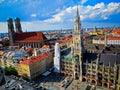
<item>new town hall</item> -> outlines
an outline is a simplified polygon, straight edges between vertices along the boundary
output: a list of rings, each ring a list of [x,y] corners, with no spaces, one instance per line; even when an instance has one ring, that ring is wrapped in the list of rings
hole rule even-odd
[[[115,45],[97,44],[88,44],[84,42],[83,42],[82,38],[82,34],[80,18],[78,10],[78,7],[77,10],[74,25],[73,36],[73,40],[72,47],[68,48],[64,53],[62,57],[61,64],[61,73],[63,73],[66,75],[73,77],[73,78],[78,80],[81,82],[87,82],[96,85],[104,87],[111,88],[118,90],[120,90],[120,51],[120,47],[119,45]]]

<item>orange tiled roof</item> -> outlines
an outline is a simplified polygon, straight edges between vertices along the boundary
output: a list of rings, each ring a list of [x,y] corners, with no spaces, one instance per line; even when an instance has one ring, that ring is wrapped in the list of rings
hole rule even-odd
[[[120,28],[115,28],[115,30],[113,30],[113,33],[116,35],[120,35]]]
[[[99,38],[104,39],[106,37],[103,35],[99,35],[98,34]]]
[[[48,52],[43,53],[45,54],[40,54],[36,56],[34,56],[29,59],[22,61],[21,64],[30,65],[41,60],[43,60],[51,56],[51,55],[53,55]]]
[[[63,43],[68,42],[72,42],[73,40],[73,38],[72,37],[68,37],[68,38],[61,40],[56,40],[56,42],[65,42]]]
[[[43,45],[42,48],[42,49],[47,48],[51,48],[47,45]]]
[[[64,39],[68,42],[72,42],[73,40],[73,38],[71,37],[66,38],[68,39]]]
[[[5,53],[2,51],[0,51],[0,55],[3,55]]]
[[[108,36],[107,35],[107,40],[120,40],[120,37],[110,36],[112,35]]]
[[[62,45],[64,44],[59,44],[60,47],[64,46]]]
[[[41,42],[45,40],[47,40],[47,39],[43,33],[41,32],[25,32],[23,33],[15,33],[15,42]]]

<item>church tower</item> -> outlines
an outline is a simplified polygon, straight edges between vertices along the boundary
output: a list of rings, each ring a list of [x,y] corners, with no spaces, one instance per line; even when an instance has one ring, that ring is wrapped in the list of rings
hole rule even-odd
[[[22,31],[20,20],[19,18],[15,18],[14,22],[15,21],[16,32],[18,33],[21,33]]]
[[[8,18],[7,22],[8,24],[8,29],[9,41],[10,45],[13,46],[14,38],[15,31],[14,30],[13,22],[12,18]]]
[[[74,69],[73,67],[74,71],[74,79],[78,79],[78,80],[82,81],[82,50],[83,52],[82,47],[82,35],[81,37],[82,33],[81,26],[80,18],[78,8],[77,6],[77,10],[74,24],[73,37],[73,44],[72,51],[72,55],[74,66],[73,65]]]

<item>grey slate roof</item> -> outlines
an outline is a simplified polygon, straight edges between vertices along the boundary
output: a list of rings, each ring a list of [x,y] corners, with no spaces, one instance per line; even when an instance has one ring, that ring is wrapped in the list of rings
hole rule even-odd
[[[116,63],[116,64],[120,64],[120,54],[111,54],[113,53],[109,54],[108,53],[106,54],[107,53],[102,53],[100,56],[100,62],[101,62],[105,63],[103,64],[107,66],[110,62],[111,67],[112,66]]]

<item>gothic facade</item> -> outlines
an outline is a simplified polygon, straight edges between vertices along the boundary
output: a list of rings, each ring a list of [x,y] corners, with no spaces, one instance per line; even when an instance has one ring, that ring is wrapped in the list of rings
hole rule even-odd
[[[120,90],[120,46],[118,45],[114,46],[116,45],[97,44],[84,44],[84,46],[83,47],[82,37],[82,33],[80,19],[78,9],[77,7],[77,14],[76,14],[74,27],[73,34],[73,45],[70,50],[70,48],[66,49],[66,52],[61,61],[61,73],[63,73],[68,76],[72,76],[76,81],[76,79],[81,82],[86,82],[92,84],[96,85],[94,86],[99,86],[108,88],[118,90]],[[71,54],[68,54],[69,53]]]

